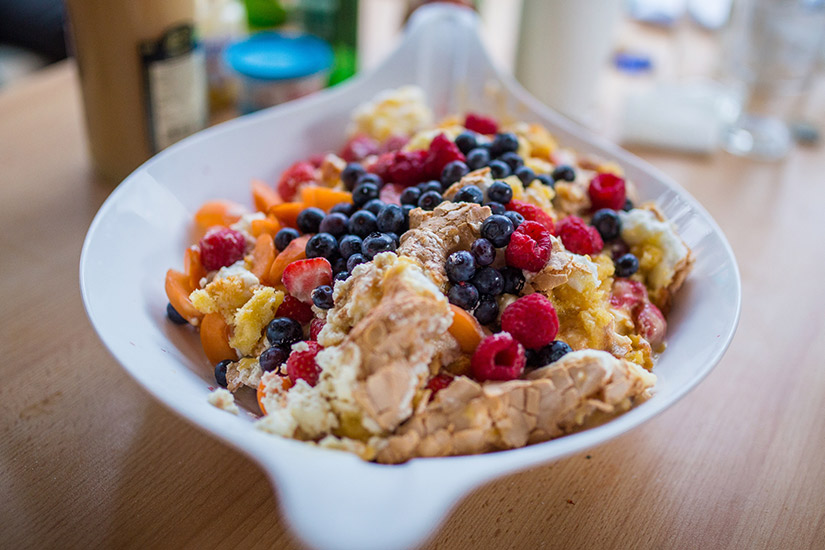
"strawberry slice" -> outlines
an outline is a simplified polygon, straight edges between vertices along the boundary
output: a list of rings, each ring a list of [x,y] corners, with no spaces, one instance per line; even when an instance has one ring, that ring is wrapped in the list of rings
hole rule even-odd
[[[552,233],[555,233],[554,223],[552,217],[539,207],[524,201],[514,199],[505,205],[507,210],[515,211],[523,216],[525,220],[537,222],[543,226]]]
[[[291,295],[287,295],[279,307],[276,314],[279,317],[287,317],[303,324],[309,323],[313,319],[314,315],[310,305],[297,299]]]
[[[391,204],[400,205],[400,197],[402,193],[406,188],[405,186],[395,183],[391,183],[383,186],[380,191],[379,196],[380,200],[387,204]]]
[[[347,162],[358,162],[371,155],[379,154],[379,144],[374,140],[368,136],[363,134],[357,134],[350,139],[345,145],[341,151],[339,156]]]
[[[309,182],[315,182],[315,168],[310,162],[302,161],[294,164],[282,173],[277,185],[277,192],[284,201],[292,201],[297,193],[300,186]]]
[[[333,275],[330,262],[324,258],[312,258],[295,261],[291,263],[285,268],[282,279],[283,283],[290,294],[302,302],[311,303],[311,292],[318,286],[331,284]]]

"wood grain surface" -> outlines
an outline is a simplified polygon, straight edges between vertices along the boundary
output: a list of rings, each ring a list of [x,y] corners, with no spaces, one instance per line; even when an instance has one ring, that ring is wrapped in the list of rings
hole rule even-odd
[[[797,150],[784,162],[771,164],[746,161],[721,153],[706,158],[637,150],[683,185],[706,206],[728,236],[740,264],[745,295],[738,334],[723,361],[695,391],[662,415],[616,440],[576,456],[510,476],[479,489],[460,503],[425,547],[429,549],[576,548],[825,548],[825,292],[823,286],[825,231],[825,155],[821,147]],[[94,178],[87,157],[75,67],[66,62],[0,92],[0,412],[0,548],[302,548],[282,519],[268,480],[253,462],[173,415],[132,381],[102,347],[84,314],[78,287],[78,262],[83,237],[96,211],[112,188]],[[819,88],[810,106],[813,113],[825,113],[825,91]]]

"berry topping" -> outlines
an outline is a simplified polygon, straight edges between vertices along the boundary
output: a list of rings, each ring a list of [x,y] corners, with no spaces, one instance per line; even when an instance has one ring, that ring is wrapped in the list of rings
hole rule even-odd
[[[494,262],[496,253],[495,248],[491,242],[483,237],[473,242],[470,248],[470,251],[474,258],[475,262],[478,266],[488,266]]]
[[[592,205],[593,209],[598,209],[607,208],[615,210],[620,210],[625,206],[626,197],[625,182],[623,178],[610,173],[600,173],[593,177],[588,188],[588,192]]]
[[[370,201],[379,197],[379,187],[375,183],[369,182],[358,183],[352,193],[352,199],[355,206],[360,208]]]
[[[475,259],[471,253],[467,251],[458,251],[451,254],[447,259],[445,268],[447,275],[451,282],[455,283],[459,282],[468,281],[475,275],[476,269]]]
[[[318,233],[310,238],[305,247],[306,258],[325,258],[331,261],[337,253],[338,243],[334,236],[328,233]]]
[[[501,315],[501,329],[508,332],[525,347],[529,349],[538,349],[548,344],[554,340],[557,334],[559,326],[558,318],[553,304],[546,297],[539,293],[534,293],[520,298],[508,306]]]
[[[349,219],[348,224],[348,229],[349,233],[357,236],[363,239],[364,238],[377,230],[377,217],[372,213],[365,210],[356,211]]]
[[[481,227],[481,236],[491,242],[495,247],[500,248],[506,246],[509,242],[514,229],[513,225],[510,219],[505,216],[493,214],[483,221]]]
[[[472,283],[482,295],[496,296],[502,293],[504,289],[504,281],[502,276],[499,271],[491,267],[484,267],[477,270],[470,283]]]
[[[514,173],[523,166],[523,160],[517,153],[513,152],[508,152],[501,155],[498,159],[500,161],[506,163],[509,167],[512,173]]]
[[[375,232],[366,237],[363,241],[361,251],[366,258],[371,259],[379,253],[395,250],[396,246],[394,238],[388,234]]]
[[[506,209],[519,213],[526,220],[539,223],[546,228],[549,232],[553,233],[555,225],[551,216],[541,208],[535,205],[519,200],[512,200],[506,204]]]
[[[313,318],[310,324],[310,340],[317,341],[318,334],[319,334],[327,322],[323,319]]]
[[[464,131],[455,138],[454,142],[461,152],[466,155],[473,149],[477,148],[478,144],[476,133],[471,131]]]
[[[383,179],[379,175],[369,172],[359,177],[356,183],[356,187],[361,184],[370,183],[375,185],[379,189],[383,187],[385,183]]]
[[[572,351],[569,345],[562,341],[558,340],[554,340],[549,344],[536,351],[533,362],[533,366],[540,367],[552,364],[568,353]]]
[[[406,229],[406,222],[403,210],[399,205],[390,204],[383,206],[377,215],[377,229],[381,232],[391,232],[399,234],[403,233]]]
[[[452,202],[463,202],[481,204],[483,203],[483,193],[479,187],[475,185],[466,185],[459,190],[455,195]]]
[[[599,209],[593,216],[591,220],[591,225],[595,227],[605,242],[614,240],[619,236],[621,228],[621,222],[619,216],[614,210],[608,209]]]
[[[515,170],[515,174],[522,182],[526,186],[530,184],[536,177],[534,172],[530,167],[522,166]]]
[[[259,365],[264,372],[270,372],[276,370],[285,362],[286,362],[290,354],[288,350],[279,346],[273,346],[264,350],[259,357]]]
[[[380,198],[376,198],[371,200],[364,204],[361,208],[370,212],[377,217],[378,214],[385,205],[385,204]]]
[[[497,134],[498,129],[498,124],[493,118],[487,117],[473,113],[467,113],[464,124],[467,129],[480,134],[487,135]]]
[[[378,175],[386,182],[398,183],[404,186],[413,185],[425,179],[430,172],[425,168],[428,157],[428,151],[397,151],[380,155],[371,169],[372,172]],[[440,174],[440,167],[436,174]]]
[[[189,322],[176,311],[170,302],[169,304],[168,302],[166,311],[168,319],[173,323],[179,325],[183,325]]]
[[[443,187],[439,181],[435,180],[431,180],[429,181],[420,183],[415,186],[420,189],[422,194],[431,191],[435,191],[441,193],[443,189]]]
[[[287,361],[287,373],[290,380],[294,385],[300,379],[306,381],[311,387],[317,384],[321,370],[316,361],[315,357],[322,348],[317,342],[311,341],[307,341],[308,349],[303,351],[293,351],[290,355]]]
[[[535,176],[534,180],[538,180],[542,184],[551,188],[555,188],[555,183],[551,176],[544,174],[539,175]]]
[[[501,269],[500,272],[502,275],[504,283],[504,293],[518,295],[525,285],[525,278],[521,269],[508,266]]]
[[[315,168],[311,163],[301,161],[294,164],[283,172],[277,184],[276,188],[281,198],[285,201],[291,201],[294,199],[299,187],[307,183],[315,181]]]
[[[266,336],[268,341],[271,346],[287,347],[299,341],[303,338],[303,330],[300,324],[295,320],[285,317],[276,317],[267,325],[266,332]]]
[[[330,209],[330,214],[335,213],[341,213],[348,217],[352,215],[356,210],[355,204],[343,202],[337,204]]]
[[[550,257],[552,246],[551,234],[546,228],[537,222],[524,221],[512,235],[505,254],[507,265],[533,272],[538,272],[544,267]]]
[[[350,273],[346,270],[342,270],[334,274],[333,281],[343,281],[349,278]]]
[[[487,190],[488,199],[503,204],[509,203],[512,199],[513,195],[512,188],[505,181],[494,181]]]
[[[291,241],[300,236],[299,232],[295,229],[291,228],[283,228],[278,231],[275,236],[274,241],[275,246],[279,251],[283,251]]]
[[[449,302],[463,309],[470,311],[475,308],[479,300],[479,294],[477,289],[472,284],[465,282],[461,282],[453,285],[448,292],[448,296]]]
[[[589,226],[580,218],[576,216],[569,216],[558,223],[557,233],[566,249],[576,254],[595,254],[602,250],[604,244],[600,235],[596,228]]]
[[[555,182],[561,180],[571,182],[575,181],[576,176],[575,171],[571,166],[567,165],[559,165],[552,171],[551,176]]]
[[[465,157],[456,144],[450,141],[442,132],[431,141],[424,165],[426,174],[435,179],[440,177],[445,167],[454,161],[460,161],[464,163]]]
[[[630,199],[626,199],[624,204],[622,208],[622,210],[627,212],[633,209],[634,208],[634,204],[633,203]]]
[[[436,191],[425,191],[421,196],[418,202],[418,206],[424,210],[429,211],[434,210],[437,206],[443,202],[443,198],[440,192]]]
[[[447,187],[458,181],[469,172],[469,168],[464,162],[456,160],[445,165],[440,176],[440,180],[443,186]]]
[[[517,229],[525,220],[524,216],[519,213],[515,211],[507,211],[503,214],[513,223],[514,229]]]
[[[477,170],[489,164],[490,162],[490,158],[489,151],[484,148],[475,148],[466,153],[466,164],[470,170]]]
[[[347,260],[347,271],[351,272],[360,264],[366,263],[370,260],[365,256],[359,252],[351,255]]]
[[[483,325],[489,325],[493,323],[497,320],[499,312],[499,307],[495,298],[491,296],[482,296],[474,312],[474,314],[479,323]]]
[[[287,265],[283,273],[282,280],[288,292],[303,302],[309,302],[311,299],[311,294],[312,290],[321,285],[329,285],[332,281],[332,268],[330,263],[327,259],[320,257],[298,260]]]
[[[380,145],[380,153],[392,152],[400,150],[409,142],[409,138],[403,135],[394,134],[384,140]]]
[[[501,381],[513,380],[520,377],[525,367],[525,350],[519,342],[506,332],[501,332],[487,337],[481,342],[472,357],[471,362],[472,373],[477,380],[482,381],[492,380]]]
[[[422,193],[421,189],[414,187],[407,187],[402,193],[399,200],[402,205],[417,205],[420,197]]]
[[[660,348],[664,341],[667,327],[666,321],[660,310],[653,303],[645,303],[638,312],[635,319],[637,328],[641,336],[646,339],[654,350]]]
[[[333,274],[336,275],[342,271],[346,271],[346,264],[347,260],[342,257],[338,256],[330,263],[332,264]],[[335,279],[335,277],[332,278]]]
[[[638,271],[639,265],[638,259],[632,253],[626,253],[618,258],[615,262],[615,275],[618,277],[629,277]]]
[[[311,306],[307,303],[305,303],[290,295],[286,295],[283,301],[277,310],[276,315],[279,317],[286,317],[294,320],[303,325],[309,322],[314,316]]]
[[[488,165],[490,169],[490,173],[493,178],[498,179],[502,179],[508,177],[512,172],[508,164],[500,160],[492,160]]]
[[[355,186],[359,177],[367,173],[366,171],[360,163],[354,162],[349,162],[342,171],[340,177],[345,187],[350,192]]]
[[[201,239],[199,243],[201,263],[207,271],[217,270],[224,266],[228,266],[243,258],[246,244],[245,238],[240,232],[224,227],[213,227]]]
[[[371,155],[379,154],[379,146],[377,142],[368,136],[363,134],[359,134],[352,137],[344,146],[339,155],[343,159],[348,162],[355,162],[360,161]]]
[[[228,384],[226,378],[227,370],[228,366],[233,362],[229,360],[224,360],[218,363],[217,363],[214,369],[214,373],[217,384],[222,387],[226,388]]]
[[[430,400],[434,397],[437,392],[445,388],[453,381],[453,377],[449,375],[445,374],[438,374],[430,379],[425,387],[427,389],[431,391]]]
[[[330,309],[334,306],[333,295],[333,288],[329,285],[322,285],[312,290],[311,297],[314,305],[321,309]]]
[[[506,133],[499,133],[495,135],[490,147],[490,152],[492,156],[497,157],[509,152],[514,152],[518,150],[518,139],[516,135],[507,131]]]
[[[337,238],[342,236],[347,232],[348,216],[342,213],[330,213],[323,218],[318,228],[318,232],[327,233]]]
[[[400,197],[406,187],[396,183],[385,184],[379,191],[379,198],[383,203],[387,204],[400,205]]]
[[[340,254],[344,259],[348,259],[352,255],[361,251],[362,239],[356,235],[344,235],[339,242],[338,248]]]
[[[610,300],[611,306],[615,308],[623,308],[632,311],[636,309],[648,300],[647,290],[641,282],[628,279],[616,279],[613,284]]]
[[[505,215],[507,211],[503,204],[493,201],[487,201],[484,205],[490,208],[492,214]]]

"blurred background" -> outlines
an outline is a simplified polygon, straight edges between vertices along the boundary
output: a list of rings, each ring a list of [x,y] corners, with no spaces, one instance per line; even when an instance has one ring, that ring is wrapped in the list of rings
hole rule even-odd
[[[792,148],[817,144],[824,120],[807,100],[812,89],[821,86],[825,53],[825,0],[454,0],[478,12],[483,24],[485,42],[495,61],[544,103],[613,140],[626,145],[709,155],[723,151],[760,160],[782,160]],[[207,125],[299,97],[344,81],[379,64],[399,40],[406,19],[424,0],[65,0],[0,0],[0,89],[11,86],[44,67],[68,57],[78,58],[91,151],[99,172],[118,180],[154,153]],[[122,125],[124,111],[134,115],[133,123]]]

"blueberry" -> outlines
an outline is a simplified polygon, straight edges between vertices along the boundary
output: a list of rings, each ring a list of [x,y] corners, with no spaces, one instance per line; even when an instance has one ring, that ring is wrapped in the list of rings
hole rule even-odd
[[[491,176],[495,179],[500,179],[505,178],[511,175],[511,170],[508,164],[502,161],[498,160],[494,160],[489,163],[490,172]]]
[[[374,183],[361,183],[352,191],[352,199],[356,207],[361,207],[370,201],[379,197],[379,187]]]
[[[330,209],[330,214],[335,213],[341,213],[348,217],[352,215],[356,210],[355,204],[343,202],[337,204]]]
[[[500,272],[492,267],[481,267],[476,273],[470,282],[478,289],[479,293],[483,295],[496,296],[502,293],[504,289],[504,281]]]
[[[634,204],[633,203],[630,199],[626,199],[626,200],[622,209],[623,211],[627,212],[633,209],[634,208]]]
[[[620,257],[615,262],[615,275],[618,277],[629,277],[638,271],[639,265],[638,259],[632,253],[627,253]]]
[[[375,215],[370,212],[365,210],[355,212],[349,219],[348,224],[348,232],[361,238],[368,236],[371,233],[377,230],[377,220]]]
[[[572,350],[570,346],[564,342],[559,340],[554,340],[554,341],[536,351],[536,356],[535,363],[537,367],[545,366],[553,363],[557,361]]]
[[[319,226],[325,215],[324,211],[319,208],[313,207],[309,207],[300,212],[297,217],[297,227],[303,234],[316,233],[319,231]]]
[[[493,201],[488,201],[485,205],[491,209],[492,214],[503,215],[506,213],[506,209],[502,203]]]
[[[504,280],[504,293],[518,295],[524,287],[525,279],[522,270],[509,266],[501,268],[500,272]]]
[[[509,218],[503,215],[498,215],[494,214],[484,220],[481,226],[481,236],[489,240],[495,247],[499,248],[507,246],[514,231],[513,224]]]
[[[335,260],[331,262],[332,266],[333,274],[343,271],[346,271],[347,267],[346,260],[345,258],[338,256]]]
[[[354,270],[356,266],[365,263],[369,261],[369,259],[359,252],[350,256],[347,261],[347,269],[350,273]]]
[[[383,179],[379,176],[375,174],[370,173],[366,173],[361,175],[356,182],[356,187],[362,184],[369,183],[373,184],[379,189],[383,187],[384,183]]]
[[[167,304],[166,312],[168,319],[173,323],[179,325],[183,325],[189,322],[175,310],[171,303]]]
[[[465,131],[460,134],[455,138],[454,142],[461,152],[466,155],[471,150],[477,147],[477,137],[475,133],[470,131]]]
[[[405,221],[408,225],[409,223],[409,216],[411,211],[417,207],[417,203],[414,205],[410,204],[406,204],[402,205],[402,210],[404,213],[405,217]]]
[[[514,152],[518,150],[518,139],[516,135],[512,133],[506,132],[504,133],[500,133],[495,136],[490,147],[490,152],[492,156],[496,157],[509,152]]]
[[[289,350],[279,346],[273,346],[264,350],[259,357],[259,362],[261,369],[265,372],[270,372],[279,368],[282,364],[286,362],[290,354]]]
[[[290,228],[283,228],[278,231],[275,236],[274,241],[275,246],[279,251],[283,251],[292,240],[296,238],[300,235],[296,229]]]
[[[400,247],[400,238],[398,234],[394,232],[385,232],[384,234],[388,236],[393,240],[394,244],[394,248],[398,248],[399,245]]]
[[[475,259],[469,251],[458,251],[451,254],[447,259],[445,268],[448,277],[453,283],[468,281],[475,275],[476,269]]]
[[[488,325],[492,324],[497,320],[499,312],[499,307],[495,298],[491,296],[481,296],[478,304],[475,309],[474,314],[479,323],[483,325]]]
[[[526,366],[529,368],[535,368],[543,366],[539,364],[539,359],[538,355],[536,351],[531,349],[525,349],[525,354]]]
[[[605,247],[609,253],[614,262],[624,255],[631,251],[626,242],[620,239],[609,243]]]
[[[350,274],[349,271],[341,271],[337,273],[333,276],[334,281],[344,281],[348,278]]]
[[[520,213],[513,211],[507,211],[504,215],[511,221],[514,227],[514,230],[518,228],[520,224],[524,221],[524,217]]]
[[[535,176],[535,180],[538,180],[542,184],[551,188],[555,188],[555,183],[553,179],[548,175],[544,174],[540,174]]]
[[[223,360],[216,365],[214,371],[216,382],[221,386],[225,388],[228,385],[226,377],[227,371],[228,366],[233,362],[229,360]]]
[[[317,287],[312,291],[311,295],[313,303],[315,306],[321,309],[330,309],[334,306],[333,295],[333,290],[331,286],[327,285],[322,285]]]
[[[467,153],[466,160],[467,167],[471,170],[477,170],[486,166],[487,166],[490,161],[490,156],[488,150],[480,147],[473,149]]]
[[[437,191],[427,191],[422,194],[418,202],[418,206],[424,210],[430,211],[435,209],[443,200],[441,193]]]
[[[472,243],[470,250],[478,266],[488,266],[495,260],[496,252],[494,245],[487,239],[483,238],[479,238]]]
[[[513,152],[508,152],[501,155],[498,160],[506,163],[509,167],[512,173],[514,173],[523,166],[523,160],[517,153]]]
[[[366,171],[361,164],[353,162],[346,165],[341,174],[341,179],[346,189],[350,191],[354,188],[359,178],[364,175]]]
[[[341,238],[338,244],[339,254],[345,259],[347,259],[354,254],[360,252],[361,248],[362,239],[356,235],[346,235]]]
[[[372,259],[376,255],[383,252],[395,250],[395,240],[389,235],[376,232],[371,234],[363,240],[361,252],[367,258]]]
[[[364,204],[361,208],[362,210],[366,210],[372,213],[377,216],[378,214],[385,205],[385,203],[380,199],[373,199]]]
[[[300,323],[290,318],[284,317],[277,317],[270,322],[266,328],[266,337],[271,346],[282,346],[286,347],[290,346],[294,343],[303,339],[303,330]]]
[[[605,242],[611,241],[615,239],[619,236],[621,228],[621,221],[617,213],[611,209],[599,209],[593,216],[591,220],[591,225],[595,227]]]
[[[479,300],[479,294],[477,289],[472,284],[465,282],[460,282],[452,286],[448,293],[449,302],[457,306],[469,311],[475,308]]]
[[[505,204],[509,203],[512,199],[513,194],[511,186],[503,181],[494,181],[487,190],[487,195],[489,200]]]
[[[414,187],[408,187],[401,193],[400,198],[400,203],[403,205],[417,205],[419,199],[422,193],[421,189]]]
[[[422,194],[431,191],[435,191],[441,193],[444,188],[439,181],[433,180],[428,181],[420,183],[415,186],[420,189]]]
[[[472,185],[466,185],[459,190],[453,198],[453,202],[463,202],[481,204],[483,203],[483,193],[479,187],[471,184]]]
[[[330,260],[334,258],[337,253],[338,243],[334,236],[328,233],[318,233],[310,238],[306,245],[305,249],[306,257],[311,258],[321,257]]]
[[[347,216],[341,213],[331,213],[324,217],[319,226],[318,231],[330,234],[337,238],[343,235],[347,232],[348,218]]]
[[[400,206],[393,204],[388,204],[383,207],[377,216],[377,229],[381,232],[392,232],[397,234],[404,233],[406,222],[403,210]]]
[[[552,171],[551,176],[554,181],[565,180],[563,181],[573,182],[576,177],[575,170],[571,166],[567,165],[559,165]]]
[[[445,188],[458,181],[470,171],[468,167],[463,161],[455,160],[457,161],[452,161],[445,165],[442,170],[440,180],[444,188]]]
[[[530,168],[526,166],[522,166],[514,171],[515,175],[521,180],[524,186],[529,185],[536,177],[534,171]]]

